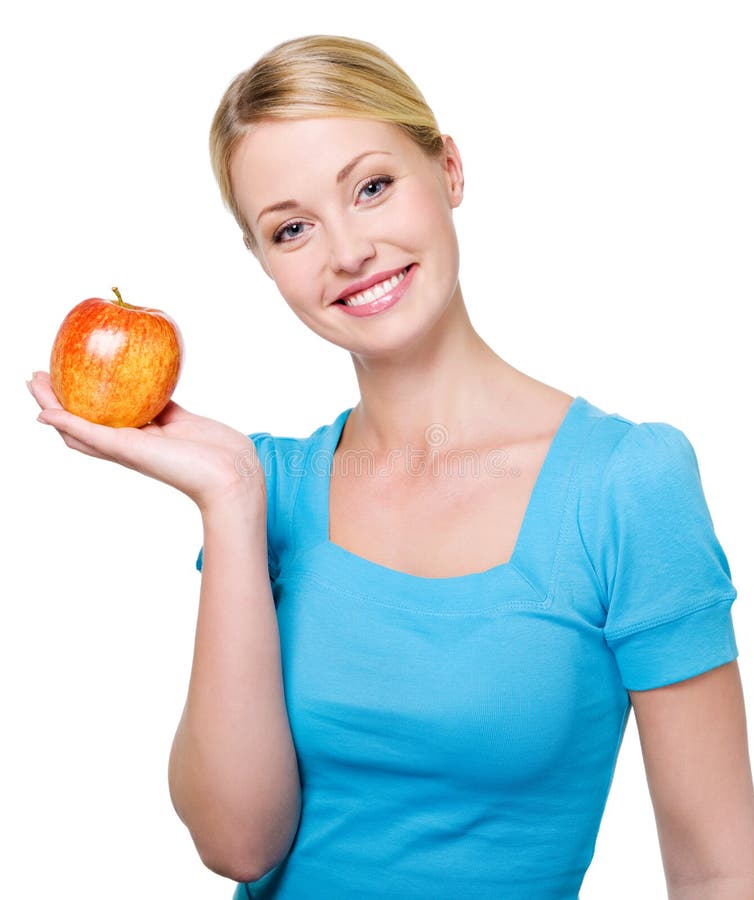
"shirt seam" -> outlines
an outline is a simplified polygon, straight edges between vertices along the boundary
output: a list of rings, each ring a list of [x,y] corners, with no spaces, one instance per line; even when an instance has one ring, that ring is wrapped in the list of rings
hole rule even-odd
[[[309,545],[294,547],[293,538],[293,525],[296,513],[296,508],[302,483],[309,474],[309,466],[311,455],[317,441],[321,438],[321,432],[329,426],[322,426],[308,439],[304,461],[304,477],[297,478],[290,505],[290,515],[286,516],[286,546],[290,551],[289,567],[294,565],[301,553]]]
[[[664,625],[681,619],[714,606],[733,601],[737,595],[737,591],[734,589],[715,596],[711,599],[702,600],[689,609],[685,609],[679,613],[671,613],[651,618],[642,622],[626,626],[611,633],[603,632],[606,641],[614,642],[630,635]]]
[[[598,509],[603,509],[607,482],[613,466],[623,444],[639,424],[620,416],[609,413],[606,417],[630,425],[612,447],[603,467],[598,486],[596,504]],[[608,610],[610,603],[609,591],[605,589],[600,576],[600,570],[593,557],[594,546],[590,549],[586,541],[582,541],[582,545],[591,569],[599,586],[603,609]]]
[[[275,495],[279,494],[280,481],[279,481],[277,445],[274,436],[269,432],[252,432],[247,435],[253,444],[261,465],[265,481],[265,493],[268,506],[267,523],[270,519],[269,508],[271,500],[267,476],[268,462],[269,462],[269,474],[275,488]],[[276,553],[273,548],[268,527],[267,531],[267,547],[268,569],[271,582],[275,581],[279,575],[281,566]],[[278,497],[274,496],[272,500],[274,504],[273,519],[277,522],[279,509],[278,502]],[[265,442],[265,438],[270,438],[270,445],[260,453],[261,446]],[[255,435],[259,440],[259,446],[254,439]]]
[[[344,587],[339,583],[324,576],[302,565],[294,574],[298,575],[306,574],[307,580],[329,590],[337,589],[338,594],[377,605],[410,613],[414,615],[427,615],[435,617],[453,617],[466,616],[489,613],[502,609],[541,609],[545,607],[544,601],[540,599],[534,600],[509,600],[495,603],[489,606],[469,608],[458,610],[426,610],[383,601],[370,594],[363,593]],[[287,568],[285,577],[290,577],[291,571]],[[516,569],[517,574],[522,574]]]
[[[562,571],[566,538],[572,531],[576,524],[575,496],[578,482],[576,475],[583,466],[585,457],[584,451],[589,445],[596,430],[604,419],[596,419],[593,423],[592,428],[587,431],[579,445],[568,475],[568,486],[557,539],[552,570],[547,590],[547,601],[551,603],[556,594]],[[598,494],[601,500],[605,476],[615,451],[619,445],[630,431],[630,428],[620,439],[612,449],[603,470],[603,475]],[[596,573],[597,569],[586,546],[585,551],[592,570]],[[609,414],[604,418],[612,418]],[[570,510],[574,515],[568,515]]]

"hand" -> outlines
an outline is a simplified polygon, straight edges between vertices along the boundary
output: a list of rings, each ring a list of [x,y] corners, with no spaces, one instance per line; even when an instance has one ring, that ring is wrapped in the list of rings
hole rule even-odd
[[[190,413],[172,400],[152,422],[139,428],[128,427],[116,428],[92,423],[63,409],[52,389],[48,372],[35,372],[27,385],[42,410],[39,420],[54,427],[69,447],[91,456],[115,462],[173,486],[191,498],[203,510],[226,497],[246,492],[264,499],[266,495],[264,473],[256,454],[253,442],[244,434],[214,420]]]

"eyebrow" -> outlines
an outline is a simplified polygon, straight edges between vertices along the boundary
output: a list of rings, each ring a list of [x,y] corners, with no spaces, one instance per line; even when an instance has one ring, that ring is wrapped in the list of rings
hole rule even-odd
[[[342,168],[338,173],[336,177],[336,184],[340,184],[345,180],[356,165],[364,158],[370,155],[377,154],[392,155],[391,151],[366,151],[353,159]],[[261,211],[257,219],[257,223],[266,214],[270,212],[288,210],[297,208],[299,204],[296,200],[290,199],[289,200],[281,201],[266,207]]]

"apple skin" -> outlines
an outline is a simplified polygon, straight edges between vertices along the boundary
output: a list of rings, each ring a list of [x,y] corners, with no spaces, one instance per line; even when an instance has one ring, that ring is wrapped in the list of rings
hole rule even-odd
[[[63,408],[94,423],[116,427],[141,427],[161,412],[169,401],[179,378],[183,357],[183,340],[177,324],[163,311],[124,303],[117,288],[113,288],[118,300],[91,298],[78,303],[67,315],[58,330],[51,353],[50,368],[51,387]]]

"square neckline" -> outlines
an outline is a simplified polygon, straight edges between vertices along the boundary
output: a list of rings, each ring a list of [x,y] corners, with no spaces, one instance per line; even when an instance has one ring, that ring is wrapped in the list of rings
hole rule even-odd
[[[330,551],[338,553],[353,567],[358,567],[370,575],[381,573],[392,579],[416,586],[422,585],[449,586],[460,585],[471,580],[475,582],[516,570],[527,549],[527,542],[536,527],[537,510],[537,499],[542,496],[554,474],[558,456],[562,449],[565,453],[568,433],[576,417],[576,412],[589,403],[583,396],[577,394],[572,400],[553,436],[529,496],[513,549],[508,560],[481,571],[465,573],[460,575],[434,577],[417,575],[387,566],[350,551],[330,539],[330,492],[333,460],[347,421],[354,407],[343,410],[329,430],[331,438],[326,446],[327,464],[323,480],[324,484],[321,513],[323,522],[324,544]]]

